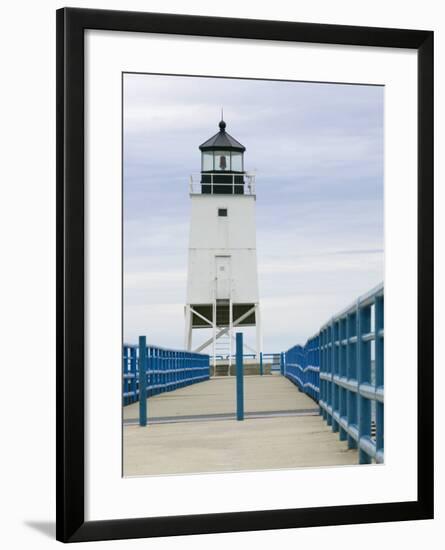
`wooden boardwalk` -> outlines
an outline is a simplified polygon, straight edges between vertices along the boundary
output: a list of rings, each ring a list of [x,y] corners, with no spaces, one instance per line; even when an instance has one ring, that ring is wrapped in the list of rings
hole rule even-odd
[[[332,433],[316,412],[318,406],[283,376],[246,376],[244,381],[246,419],[242,421],[224,419],[224,415],[235,414],[235,378],[213,379],[148,399],[149,423],[151,418],[165,419],[141,429],[136,423],[139,405],[135,404],[124,408],[123,440],[124,444],[124,475],[129,476],[276,469],[357,464],[357,451],[347,449],[346,443],[338,441],[338,434]],[[248,415],[263,415],[263,418],[252,418]]]

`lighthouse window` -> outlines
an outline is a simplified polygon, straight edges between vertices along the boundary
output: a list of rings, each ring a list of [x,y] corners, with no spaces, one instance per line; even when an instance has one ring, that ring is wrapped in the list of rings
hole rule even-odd
[[[232,152],[231,155],[231,169],[234,171],[239,171],[239,172],[243,171],[242,160],[242,153],[240,152]]]
[[[220,171],[230,170],[231,166],[230,165],[230,151],[215,151],[214,157],[215,159],[215,170]]]
[[[202,156],[202,170],[205,171],[213,171],[214,167],[213,166],[213,153],[211,152],[204,152]]]
[[[218,211],[218,216],[223,217],[227,217],[227,212],[228,212],[226,208],[219,208]]]

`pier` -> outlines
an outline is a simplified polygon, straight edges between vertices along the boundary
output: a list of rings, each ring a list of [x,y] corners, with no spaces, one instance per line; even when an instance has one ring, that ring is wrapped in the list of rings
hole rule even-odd
[[[146,345],[143,337],[138,346],[125,345],[123,351],[123,409],[124,475],[133,476],[333,466],[384,462],[383,409],[384,404],[383,359],[384,329],[383,325],[384,289],[380,284],[329,320],[303,345],[295,345],[282,352],[263,355],[273,358],[273,367],[261,369],[262,374],[247,374],[242,367],[244,362],[242,334],[238,334],[235,375],[214,376],[209,355],[178,350],[169,350]],[[144,365],[146,385],[140,389],[139,365]]]

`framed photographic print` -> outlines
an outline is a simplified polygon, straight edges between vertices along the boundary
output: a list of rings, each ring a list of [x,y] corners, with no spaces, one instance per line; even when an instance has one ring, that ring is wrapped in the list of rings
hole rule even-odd
[[[424,31],[66,8],[57,11],[57,539],[67,542],[433,518],[433,32]]]

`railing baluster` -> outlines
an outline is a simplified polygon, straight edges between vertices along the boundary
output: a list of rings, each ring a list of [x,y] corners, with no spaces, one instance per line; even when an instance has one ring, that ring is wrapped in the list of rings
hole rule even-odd
[[[325,331],[322,329],[320,333],[320,385],[321,399],[324,404],[326,404],[326,380],[324,377],[326,373],[325,354],[325,350],[324,346],[325,342]],[[326,407],[322,407],[322,416],[326,421],[327,415]]]
[[[236,335],[236,408],[237,406],[236,412],[237,420],[240,421],[244,420],[244,393],[243,380],[244,376],[243,369],[243,333],[239,332]]]
[[[339,414],[339,400],[338,393],[339,387],[334,380],[334,377],[338,375],[338,358],[337,353],[338,349],[337,344],[339,336],[338,335],[338,322],[334,320],[332,322],[332,338],[331,342],[332,348],[331,352],[332,360],[332,432],[339,432],[339,424],[335,417],[335,414]]]
[[[139,370],[139,426],[146,426],[147,422],[147,396],[146,369],[147,371],[146,362],[146,336],[139,336],[139,365],[138,363]]]
[[[344,341],[346,338],[346,319],[342,317],[339,321],[339,370],[338,374],[341,380],[342,379],[346,378],[346,348]],[[338,389],[339,393],[339,414],[340,420],[339,437],[342,441],[347,439],[347,432],[342,425],[342,421],[347,420],[346,399],[346,389],[340,386]]]
[[[332,355],[331,351],[332,339],[332,323],[326,328],[326,364],[327,374],[329,378],[327,380],[327,416],[326,421],[328,426],[332,426],[332,362]]]
[[[371,309],[369,305],[363,306],[358,303],[357,310],[358,321],[357,323],[358,367],[358,390],[357,394],[358,402],[359,428],[359,463],[371,463],[371,456],[361,448],[361,444],[367,439],[370,439],[371,433],[371,405],[370,400],[362,395],[360,391],[360,385],[364,383],[371,383],[370,376],[371,366],[370,341],[363,341],[363,335],[369,333],[371,328]]]
[[[348,428],[348,448],[357,448],[357,442],[353,434],[358,430],[357,421],[358,423],[357,406],[357,397],[356,392],[352,390],[357,381],[357,307],[348,316],[348,372],[347,376],[349,386],[347,390],[347,402]]]
[[[135,346],[130,347],[130,371],[132,375],[131,384],[131,388],[132,396],[130,400],[130,403],[138,401],[137,400],[137,350]]]
[[[375,386],[377,390],[384,387],[384,338],[383,334],[384,326],[384,300],[383,296],[379,296],[375,300]],[[376,441],[377,461],[383,461],[384,435],[384,406],[383,402],[376,401]]]

